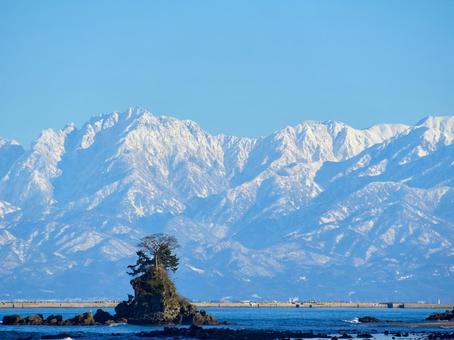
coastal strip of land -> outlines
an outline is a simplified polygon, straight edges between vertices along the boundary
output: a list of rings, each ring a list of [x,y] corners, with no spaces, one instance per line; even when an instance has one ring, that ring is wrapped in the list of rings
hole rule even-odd
[[[404,308],[437,309],[454,309],[454,304],[440,304],[418,303],[405,303],[383,302],[293,302],[192,302],[199,308]],[[113,300],[104,300],[100,301],[0,301],[0,308],[113,308],[122,301]]]
[[[454,309],[454,304],[437,304],[415,303],[386,303],[364,302],[302,302],[224,302],[199,302],[194,304],[199,308],[236,308],[240,307],[265,308],[341,308],[409,308],[432,309]]]

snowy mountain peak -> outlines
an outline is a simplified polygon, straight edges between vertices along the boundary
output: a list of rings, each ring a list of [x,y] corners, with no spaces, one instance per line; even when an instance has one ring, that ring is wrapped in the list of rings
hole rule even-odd
[[[424,119],[417,124],[416,128],[424,128],[428,129],[424,133],[424,138],[428,146],[426,146],[432,150],[436,148],[436,145],[440,143],[446,145],[452,144],[454,139],[454,117],[450,116],[429,116]]]
[[[20,143],[14,139],[10,140],[0,137],[0,148],[6,146],[20,146]]]
[[[438,116],[434,115],[434,116],[429,115],[421,120],[415,125],[418,126],[422,126],[430,128],[442,128],[444,129],[451,128],[451,130],[454,123],[454,116]]]
[[[320,121],[306,121],[293,127],[289,126],[277,132],[273,138],[281,144],[281,148],[294,154],[288,158],[303,159],[310,162],[329,161],[336,161],[348,159],[363,151],[366,148],[376,144],[381,143],[408,129],[408,126],[396,124],[373,126],[367,129],[356,129],[346,124],[334,121],[318,122]]]
[[[129,119],[132,116],[136,116],[144,114],[150,114],[150,112],[143,108],[139,106],[131,106],[126,110],[126,114]]]
[[[0,137],[0,183],[2,179],[6,175],[12,166],[20,157],[24,153],[24,149],[22,147],[17,141],[4,139]]]

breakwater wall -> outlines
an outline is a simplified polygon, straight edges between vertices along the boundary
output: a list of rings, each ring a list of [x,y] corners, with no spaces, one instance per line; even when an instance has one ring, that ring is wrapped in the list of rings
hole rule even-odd
[[[414,308],[437,309],[454,309],[454,304],[438,304],[416,303],[375,302],[292,302],[294,303],[286,302],[193,302],[199,308]],[[105,300],[101,301],[0,301],[0,308],[112,308],[122,301],[110,300]]]

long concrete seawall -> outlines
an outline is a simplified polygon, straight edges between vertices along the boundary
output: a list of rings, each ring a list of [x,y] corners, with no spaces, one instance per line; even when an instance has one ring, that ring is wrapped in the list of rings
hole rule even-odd
[[[196,302],[195,305],[199,308],[405,308],[440,309],[454,309],[454,304],[433,304],[411,303],[379,303],[363,302],[359,303],[347,302],[304,302],[300,303],[278,302]],[[116,306],[120,301],[111,300],[109,301],[83,301],[79,302],[57,301],[8,301],[0,302],[0,308],[111,308]]]

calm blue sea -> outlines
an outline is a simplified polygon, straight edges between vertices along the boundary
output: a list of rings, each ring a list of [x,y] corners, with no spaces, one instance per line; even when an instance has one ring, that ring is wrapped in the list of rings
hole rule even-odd
[[[372,316],[380,319],[397,320],[405,322],[421,322],[429,315],[440,310],[430,309],[321,309],[315,308],[311,309],[303,308],[207,308],[206,310],[219,320],[231,322],[230,328],[242,328],[288,330],[311,331],[332,334],[343,332],[374,331],[382,334],[385,330],[394,331],[439,331],[443,328],[425,328],[391,327],[387,325],[381,326],[357,323],[357,318],[363,316]],[[73,332],[77,331],[95,333],[132,333],[162,328],[154,326],[145,326],[123,325],[82,327],[72,326],[12,326],[0,325],[0,331],[41,332],[48,334],[56,334],[64,332]],[[61,314],[65,319],[89,311],[94,313],[97,309],[51,308],[35,308],[33,309],[0,309],[0,320],[4,315],[17,314],[23,316],[41,313],[46,317],[51,314]],[[112,313],[113,309],[104,309]]]

